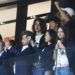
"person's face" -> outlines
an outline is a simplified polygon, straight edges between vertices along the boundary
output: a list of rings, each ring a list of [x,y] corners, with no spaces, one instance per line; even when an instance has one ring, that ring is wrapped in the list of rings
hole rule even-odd
[[[5,42],[5,47],[8,48],[9,48],[10,44],[10,42],[8,41]]]
[[[60,29],[59,27],[58,31],[58,35],[59,39],[63,39],[65,36],[64,32],[61,27]]]
[[[60,15],[60,20],[64,22],[65,21],[66,21],[68,17],[66,16],[68,15]]]
[[[54,30],[57,25],[55,21],[51,21],[50,23],[49,21],[49,29],[53,29]]]
[[[45,37],[45,42],[50,42],[51,38],[51,37],[48,32],[46,32]]]
[[[30,36],[24,35],[23,34],[22,39],[21,41],[23,46],[28,45],[31,38]]]
[[[40,26],[39,21],[36,21],[35,26],[34,27],[36,32],[37,32],[41,31],[41,27]]]
[[[65,22],[70,19],[67,13],[63,11],[62,12],[59,16],[60,20],[63,22]]]

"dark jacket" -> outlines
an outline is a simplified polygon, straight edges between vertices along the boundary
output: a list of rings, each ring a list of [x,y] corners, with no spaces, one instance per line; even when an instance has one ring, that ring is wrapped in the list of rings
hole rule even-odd
[[[32,47],[29,46],[29,47],[25,49],[25,50],[21,52],[22,48],[19,50],[18,51],[15,59],[15,63],[16,67],[15,66],[16,72],[16,74],[14,75],[32,75],[32,69],[33,59],[33,55],[34,51]]]
[[[37,67],[41,67],[45,69],[46,70],[52,70],[53,64],[54,64],[53,59],[53,51],[55,47],[55,46],[56,45],[53,44],[49,45],[43,49],[42,50],[42,51],[38,53],[37,51],[37,58],[35,55],[35,63],[38,64],[34,66],[37,68]]]
[[[66,48],[69,61],[70,67],[75,73],[75,59],[74,61],[75,55],[75,18],[72,19],[64,25],[64,29],[66,30],[64,30],[66,34],[65,33],[66,37]]]
[[[75,44],[68,44],[66,47],[67,56],[69,61],[69,64],[70,68],[74,73],[75,75],[75,59],[74,61],[75,55]]]
[[[39,44],[39,48],[38,46],[39,50],[42,50],[44,48],[45,44],[45,40],[44,35],[43,35],[40,40]],[[34,37],[34,41],[35,43],[35,39]]]
[[[4,51],[0,57],[0,61],[2,62],[0,65],[0,67],[2,67],[0,71],[0,75],[14,75],[13,69],[14,61],[14,57],[15,53],[14,55],[15,49],[14,47],[9,48],[11,49],[7,49],[7,51]]]

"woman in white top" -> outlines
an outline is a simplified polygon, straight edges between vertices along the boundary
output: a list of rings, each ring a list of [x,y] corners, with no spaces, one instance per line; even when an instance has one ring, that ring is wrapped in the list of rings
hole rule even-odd
[[[65,46],[66,42],[65,38],[66,38],[65,32],[63,27],[59,27],[58,31],[57,35],[58,33],[58,38],[59,38],[56,45],[55,50],[54,54],[55,52],[54,56],[55,64],[55,75],[72,75],[71,71],[70,70],[69,64],[68,53],[66,48],[66,44]]]

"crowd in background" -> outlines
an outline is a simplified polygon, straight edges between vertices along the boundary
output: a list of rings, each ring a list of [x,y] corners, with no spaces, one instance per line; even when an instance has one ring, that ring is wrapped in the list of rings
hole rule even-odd
[[[34,20],[32,27],[32,32],[30,31],[23,31],[21,34],[19,44],[15,44],[15,41],[11,39],[7,38],[3,42],[1,35],[0,38],[0,75],[74,75],[75,73],[75,59],[74,61],[75,53],[75,21],[75,13],[73,9],[69,7],[63,8],[59,7],[59,6],[58,2],[55,2],[55,4],[59,12],[55,15],[51,13],[47,18],[49,19],[45,19],[39,18],[39,17]],[[49,23],[49,27],[47,30],[47,23]]]

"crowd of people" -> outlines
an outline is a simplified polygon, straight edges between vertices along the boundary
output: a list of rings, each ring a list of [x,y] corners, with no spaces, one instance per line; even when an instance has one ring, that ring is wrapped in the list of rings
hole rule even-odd
[[[75,32],[75,16],[74,16],[75,14],[73,9],[69,7],[65,8],[60,8],[58,2],[55,2],[55,4],[57,8],[59,11],[56,15],[52,14],[48,16],[47,22],[49,23],[49,29],[47,29],[46,20],[39,17],[34,20],[32,27],[32,32],[27,30],[22,32],[20,38],[19,44],[15,44],[15,41],[11,39],[8,38],[4,41],[3,42],[1,35],[0,38],[0,75],[74,75],[75,73],[75,59],[74,61],[75,53],[75,34],[74,36]]]

